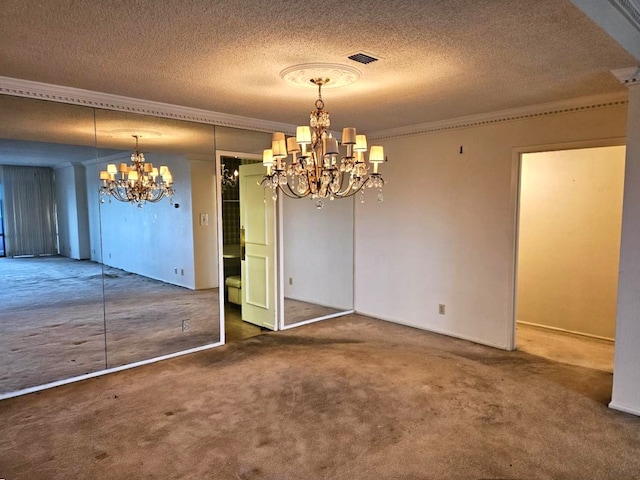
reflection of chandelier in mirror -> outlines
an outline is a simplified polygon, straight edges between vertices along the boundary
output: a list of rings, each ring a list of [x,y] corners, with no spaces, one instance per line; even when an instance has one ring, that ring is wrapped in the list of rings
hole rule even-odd
[[[361,192],[364,202],[364,186],[378,188],[378,201],[383,201],[382,188],[385,182],[378,171],[379,165],[385,161],[383,146],[372,146],[369,153],[368,163],[365,158],[367,147],[366,135],[356,135],[356,128],[343,128],[341,144],[346,147],[346,155],[338,160],[340,154],[337,141],[328,130],[330,126],[329,112],[325,111],[322,96],[322,86],[330,82],[329,78],[316,77],[309,81],[318,86],[318,98],[315,103],[315,107],[310,116],[310,126],[298,126],[295,137],[285,138],[285,133],[275,132],[272,139],[272,148],[263,151],[263,163],[268,169],[261,183],[264,188],[273,187],[273,198],[276,199],[278,189],[291,198],[309,197],[316,199],[318,208],[322,208],[324,199],[345,198]],[[293,156],[291,162],[287,166],[286,159],[289,153]]]
[[[236,186],[239,173],[236,168],[232,174],[227,167],[226,169],[225,164],[221,164],[221,179],[222,187],[224,188],[228,186],[232,188]]]
[[[137,204],[140,209],[147,202],[157,202],[166,196],[172,205],[174,192],[172,187],[173,179],[168,166],[161,166],[159,170],[150,163],[145,163],[144,154],[139,151],[138,145],[139,135],[132,135],[136,140],[135,149],[131,156],[132,165],[128,165],[124,163],[107,165],[107,170],[99,172],[102,185],[99,190],[102,202],[104,202],[103,196],[112,197],[119,201]]]

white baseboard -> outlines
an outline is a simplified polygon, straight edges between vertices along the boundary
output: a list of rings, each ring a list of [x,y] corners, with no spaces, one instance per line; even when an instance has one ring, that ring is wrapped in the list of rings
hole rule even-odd
[[[289,325],[283,325],[279,330],[286,330],[321,321],[339,317],[347,315],[354,313],[354,310],[348,310],[323,316]]]
[[[608,337],[601,336],[575,331],[560,328],[556,327],[539,324],[534,323],[530,322],[522,321],[517,320],[516,323],[524,325],[531,326],[538,328],[550,330],[558,332],[566,333],[601,340],[608,341],[614,343],[615,339]]]
[[[608,404],[609,408],[633,415],[640,416],[640,409],[631,407],[618,403],[614,401],[612,401]]]
[[[106,369],[49,383],[23,389],[17,391],[0,394],[0,400],[3,400],[37,392],[64,385],[121,371],[181,356],[206,350],[224,345],[223,341],[216,343],[202,346],[153,358],[116,367]]]
[[[361,315],[401,325],[418,329],[437,334],[459,339],[464,340],[502,350],[510,351],[506,344],[497,344],[471,336],[457,334],[457,333],[448,331],[431,328],[427,328],[423,326],[407,322],[397,319],[378,315],[359,310],[356,310],[355,313]]]

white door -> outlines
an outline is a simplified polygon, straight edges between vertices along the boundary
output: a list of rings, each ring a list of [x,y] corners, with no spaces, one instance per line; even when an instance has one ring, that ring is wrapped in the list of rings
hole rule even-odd
[[[276,252],[275,229],[275,208],[270,188],[266,193],[259,184],[267,170],[261,163],[239,166],[241,242],[242,320],[274,331],[276,327],[276,275],[275,256]]]

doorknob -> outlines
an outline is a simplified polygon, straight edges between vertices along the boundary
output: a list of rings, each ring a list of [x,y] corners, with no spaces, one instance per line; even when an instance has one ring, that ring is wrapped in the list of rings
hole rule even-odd
[[[240,237],[241,255],[241,261],[245,261],[245,229],[241,227],[240,232]]]

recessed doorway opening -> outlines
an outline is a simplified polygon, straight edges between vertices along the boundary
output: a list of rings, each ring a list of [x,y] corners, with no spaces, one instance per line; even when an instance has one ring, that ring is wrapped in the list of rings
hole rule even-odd
[[[222,185],[221,192],[223,276],[224,295],[225,341],[230,342],[242,340],[261,334],[267,331],[259,326],[243,320],[242,307],[243,282],[246,289],[246,278],[242,279],[242,246],[241,201],[239,173],[242,165],[261,163],[258,159],[239,154],[220,155],[220,163],[231,175],[238,171],[234,181]]]
[[[517,348],[528,353],[563,363],[609,372],[613,372],[613,361],[625,156],[625,146],[601,147],[530,153],[521,154],[518,224],[515,327]]]

